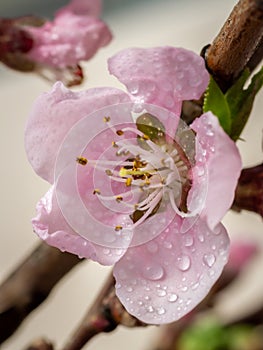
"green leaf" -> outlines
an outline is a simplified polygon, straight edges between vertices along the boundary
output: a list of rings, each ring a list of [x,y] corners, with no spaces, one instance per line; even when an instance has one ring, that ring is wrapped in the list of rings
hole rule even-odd
[[[232,125],[230,136],[233,140],[237,140],[239,137],[248,119],[252,109],[255,97],[258,92],[263,84],[263,66],[260,71],[256,74],[253,77],[250,84],[246,90],[243,87],[249,76],[249,70],[245,70],[241,76],[238,80],[227,92],[225,96],[231,113]]]
[[[203,109],[204,113],[210,111],[215,115],[217,116],[222,127],[228,135],[229,134],[231,133],[231,115],[227,100],[226,99],[223,93],[213,78],[211,76],[210,81],[207,90],[205,94]]]

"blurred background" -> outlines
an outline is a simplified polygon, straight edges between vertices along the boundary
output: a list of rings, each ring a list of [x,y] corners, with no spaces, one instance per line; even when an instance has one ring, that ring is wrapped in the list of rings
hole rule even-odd
[[[50,85],[33,74],[23,74],[9,70],[0,65],[0,76],[1,134],[0,141],[1,163],[1,192],[0,209],[1,215],[0,244],[0,279],[3,280],[12,270],[39,242],[32,232],[30,220],[35,214],[35,204],[48,188],[48,184],[36,176],[27,161],[24,150],[23,139],[24,126],[33,101],[42,92],[50,89]],[[114,86],[122,88],[116,80],[108,75],[106,62],[107,58],[123,48],[135,46],[146,47],[165,45],[182,46],[198,53],[207,44],[211,42],[223,24],[235,4],[235,0],[183,0],[105,0],[103,17],[113,32],[114,38],[110,45],[100,50],[91,61],[85,64],[87,80],[79,89],[97,86]],[[75,269],[57,285],[46,302],[30,315],[14,336],[0,348],[3,350],[23,349],[32,339],[44,335],[60,347],[79,322],[96,295],[110,269],[86,261]],[[219,317],[230,319],[247,308],[255,307],[259,299],[263,302],[262,289],[262,279],[249,270],[243,277],[243,284],[238,284],[229,291],[228,297],[220,299],[217,309]],[[145,329],[131,330],[121,327],[112,334],[101,335],[93,340],[89,346],[95,350],[104,348],[117,350],[125,341],[125,349],[130,350],[150,349],[158,331],[158,327],[149,327]],[[254,165],[262,161],[262,122],[263,96],[262,91],[257,97],[252,116],[242,136],[244,141],[238,143],[243,160],[244,166]],[[65,4],[64,0],[0,0],[0,13],[1,17],[34,14],[51,17],[54,10]],[[228,213],[224,222],[231,236],[255,241],[262,246],[262,220],[255,214],[243,213]],[[254,262],[255,270],[262,271],[263,259],[260,255]]]

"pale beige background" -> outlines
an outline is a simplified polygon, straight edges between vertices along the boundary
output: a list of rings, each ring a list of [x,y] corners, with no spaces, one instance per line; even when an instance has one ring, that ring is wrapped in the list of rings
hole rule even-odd
[[[0,78],[1,134],[0,138],[1,166],[1,189],[0,202],[1,208],[0,279],[4,278],[25,254],[31,250],[38,242],[31,229],[30,219],[35,213],[35,204],[48,187],[46,183],[35,175],[27,162],[23,146],[23,129],[32,102],[41,92],[49,89],[50,85],[33,75],[23,75],[0,67]],[[86,65],[88,79],[84,87],[110,85],[120,86],[116,80],[107,74],[106,58],[124,47],[139,46],[146,47],[164,45],[182,46],[199,52],[201,48],[212,40],[235,3],[233,0],[209,1],[194,1],[161,0],[136,3],[125,11],[119,10],[111,13],[105,18],[113,31],[115,38],[111,45],[100,51],[98,55]],[[87,261],[70,273],[52,293],[48,301],[29,317],[12,339],[4,344],[0,349],[5,350],[22,349],[29,341],[38,336],[47,336],[59,346],[67,338],[92,301],[109,269]],[[148,329],[130,330],[121,328],[113,334],[100,336],[91,342],[90,349],[117,349],[124,345],[126,350],[147,349],[156,336],[157,328],[149,327]],[[238,144],[245,165],[252,165],[262,160],[261,141],[263,98],[262,92],[258,97],[252,117],[247,126],[243,136],[246,141]],[[225,223],[231,234],[251,238],[262,244],[262,222],[256,215],[243,213],[239,215],[231,213],[225,218]],[[234,298],[218,308],[218,314],[233,317],[232,311],[239,310],[241,305],[250,305],[255,299],[253,293],[262,298],[262,280],[248,272],[246,277],[252,279],[245,286],[237,289],[242,295],[238,298]],[[260,256],[254,264],[262,271],[263,263]]]

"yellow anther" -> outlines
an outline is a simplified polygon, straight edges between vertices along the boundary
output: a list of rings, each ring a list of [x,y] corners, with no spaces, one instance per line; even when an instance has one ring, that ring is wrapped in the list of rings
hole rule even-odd
[[[112,145],[113,147],[118,148],[119,147],[114,140],[113,142],[112,140]]]
[[[149,186],[150,184],[150,180],[147,178],[146,177],[145,184],[145,185]]]
[[[104,122],[106,123],[110,122],[111,118],[109,116],[105,116],[103,119]]]
[[[130,169],[126,169],[123,167],[122,167],[119,172],[119,176],[122,177],[126,177],[127,175],[136,176],[141,176],[146,174],[150,174],[144,171]]]
[[[123,166],[119,171],[119,176],[121,177],[125,177],[129,174],[127,174],[128,169],[125,169]]]
[[[93,193],[94,195],[97,194],[101,194],[101,191],[98,189],[94,189]]]
[[[119,225],[118,224],[115,228],[115,231],[119,231],[122,230],[123,227]]]
[[[127,187],[131,186],[132,182],[132,179],[131,178],[127,178],[125,183]]]
[[[143,137],[144,140],[149,140],[150,138],[148,135],[144,134]]]
[[[122,201],[123,199],[123,197],[119,196],[118,197],[117,195],[116,200],[118,203]]]
[[[116,133],[118,136],[121,136],[125,133],[121,130],[117,130]]]
[[[88,161],[85,157],[77,157],[76,160],[78,164],[79,162],[79,164],[84,166],[85,165],[89,162]]]
[[[108,176],[112,176],[113,174],[113,173],[110,169],[106,169],[105,172]]]

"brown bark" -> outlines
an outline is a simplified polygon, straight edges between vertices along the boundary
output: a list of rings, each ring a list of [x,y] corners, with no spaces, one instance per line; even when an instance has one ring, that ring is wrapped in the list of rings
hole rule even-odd
[[[240,176],[237,188],[236,189],[234,202],[232,208],[237,211],[246,210],[251,211],[257,213],[263,217],[263,162],[262,164],[249,168],[243,169]]]
[[[112,332],[119,325],[123,325],[127,327],[131,327],[144,326],[144,324],[129,314],[124,308],[115,294],[115,281],[111,273],[105,284],[97,298],[92,306],[85,316],[73,335],[70,338],[68,342],[62,350],[79,350],[94,336],[102,332]]]
[[[50,342],[43,339],[37,339],[28,346],[25,350],[52,350],[54,349],[53,346]]]
[[[262,59],[263,50],[261,50],[261,42],[263,35],[263,0],[240,0],[231,13],[218,35],[215,39],[210,47],[206,51],[206,62],[209,70],[223,91],[227,90],[239,76],[240,74],[249,63],[250,68],[254,68],[254,65]],[[258,48],[257,57],[254,56],[254,61],[250,61]]]
[[[7,339],[17,328],[26,316],[34,309],[45,300],[57,282],[70,270],[81,261],[77,256],[67,253],[62,253],[57,249],[49,246],[42,242],[0,286],[0,343]]]

